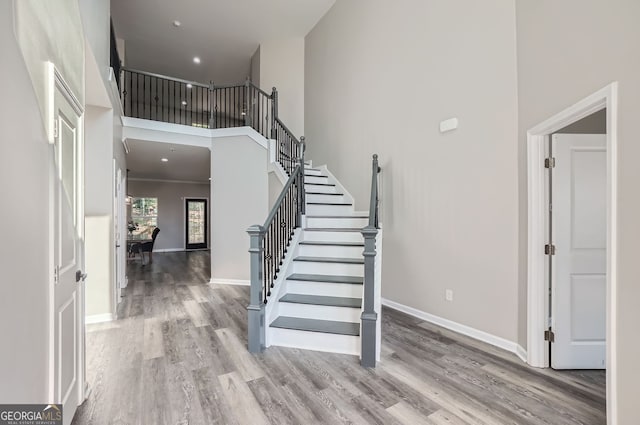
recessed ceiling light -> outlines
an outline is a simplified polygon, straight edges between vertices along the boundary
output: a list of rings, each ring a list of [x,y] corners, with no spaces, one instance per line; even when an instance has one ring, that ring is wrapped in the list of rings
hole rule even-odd
[[[175,27],[179,27],[181,26],[181,22],[177,20],[174,20],[173,22],[173,26]]]
[[[197,64],[200,64],[201,62],[200,58],[196,56],[196,57],[193,58],[193,62]]]
[[[161,158],[161,161],[164,162],[168,162],[168,159],[166,158]]]
[[[188,105],[187,104],[187,101],[184,100],[180,103],[184,106]]]
[[[187,83],[186,87],[189,89],[191,89],[193,87],[191,83]]]

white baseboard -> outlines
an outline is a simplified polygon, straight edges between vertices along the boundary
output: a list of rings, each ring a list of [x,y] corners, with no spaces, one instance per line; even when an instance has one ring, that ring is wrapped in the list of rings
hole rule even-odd
[[[250,281],[248,280],[233,279],[217,278],[212,277],[210,280],[210,284],[218,284],[235,285],[246,286],[250,286]]]
[[[170,248],[168,249],[154,249],[153,252],[155,253],[159,253],[176,252],[182,252],[186,250],[183,248]]]
[[[85,325],[107,322],[112,321],[114,320],[114,316],[111,312],[106,314],[101,314],[86,316],[85,321]]]
[[[513,353],[526,362],[526,351],[515,342],[485,332],[426,312],[383,298],[382,299],[382,305],[399,311],[420,319],[434,324],[450,330],[470,337],[497,347]]]

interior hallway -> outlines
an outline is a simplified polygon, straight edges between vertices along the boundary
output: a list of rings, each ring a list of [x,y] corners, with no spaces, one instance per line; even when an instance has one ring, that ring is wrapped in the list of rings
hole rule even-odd
[[[253,357],[246,349],[248,286],[208,285],[210,261],[209,252],[154,253],[154,263],[143,267],[137,261],[129,265],[129,285],[119,309],[119,321],[87,326],[87,373],[91,392],[89,398],[77,411],[73,424],[283,424],[344,423],[367,424],[605,424],[605,373],[601,371],[559,372],[529,368],[512,354],[389,309],[382,310],[383,357],[375,371],[361,368],[356,357],[275,347]]]

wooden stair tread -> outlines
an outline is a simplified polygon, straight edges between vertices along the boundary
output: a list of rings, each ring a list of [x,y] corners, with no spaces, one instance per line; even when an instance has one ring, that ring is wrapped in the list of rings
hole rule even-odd
[[[288,293],[279,299],[280,302],[326,306],[338,307],[357,308],[361,308],[362,304],[362,298],[357,298],[339,297],[303,294]]]
[[[335,334],[343,335],[358,336],[360,332],[360,323],[343,322],[301,318],[284,316],[280,316],[270,324],[271,327],[296,330]]]
[[[312,274],[294,273],[285,278],[288,280],[292,280],[312,282],[340,283],[345,284],[355,284],[362,285],[364,277],[352,276],[326,275]]]

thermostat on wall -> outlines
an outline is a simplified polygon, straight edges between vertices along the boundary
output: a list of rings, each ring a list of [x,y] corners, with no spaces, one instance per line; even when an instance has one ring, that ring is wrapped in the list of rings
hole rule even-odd
[[[440,123],[440,129],[441,133],[443,133],[457,129],[458,125],[458,119],[456,118],[450,118],[452,119],[445,120]]]

